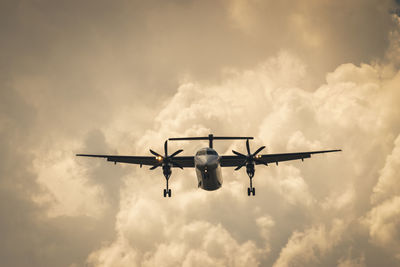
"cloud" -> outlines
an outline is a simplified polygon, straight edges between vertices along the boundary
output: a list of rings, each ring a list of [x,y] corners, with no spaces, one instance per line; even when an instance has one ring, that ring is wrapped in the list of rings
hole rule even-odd
[[[77,266],[88,264],[95,266],[170,265],[257,265],[266,266],[291,264],[322,265],[399,265],[397,236],[399,195],[396,179],[400,109],[398,54],[398,17],[389,12],[397,4],[393,1],[372,1],[362,4],[357,0],[342,2],[308,1],[302,3],[245,1],[157,2],[118,2],[99,1],[94,4],[69,1],[55,4],[50,1],[3,1],[0,16],[3,38],[0,47],[2,54],[0,80],[0,175],[0,228],[4,242],[0,244],[1,263],[8,266]],[[195,174],[189,170],[173,170],[171,181],[173,197],[167,200],[162,197],[164,179],[159,169],[154,171],[130,165],[108,163],[103,160],[75,158],[77,152],[148,155],[149,147],[161,152],[164,140],[170,136],[205,135],[211,133],[223,135],[250,135],[256,137],[251,144],[252,150],[266,144],[266,153],[342,148],[343,153],[314,156],[309,159],[256,168],[257,197],[247,198],[248,178],[243,170],[223,169],[224,186],[216,192],[206,192],[197,189]],[[217,142],[214,147],[222,154],[245,150],[244,142]],[[207,143],[169,142],[170,150],[183,148],[188,156]]]
[[[350,258],[341,259],[338,263],[338,267],[362,267],[366,266],[365,260],[365,256],[362,256],[362,257],[354,259]]]
[[[174,226],[167,231],[161,234],[159,242],[151,242],[152,246],[151,248],[144,247],[137,243],[137,239],[129,241],[124,240],[122,236],[110,246],[93,253],[89,257],[89,264],[96,266],[171,266],[181,265],[184,266],[204,266],[204,264],[215,266],[231,266],[258,265],[258,258],[263,251],[257,247],[252,241],[248,241],[241,244],[236,241],[227,230],[220,225],[215,225],[202,221],[195,221],[178,227]],[[147,236],[153,236],[146,231],[143,232],[139,230],[140,235],[147,233]]]
[[[329,148],[336,148],[337,144],[346,152],[339,155],[317,156],[302,163],[284,164],[266,169],[258,167],[255,181],[259,194],[252,205],[254,210],[243,211],[241,206],[236,207],[238,214],[245,213],[249,219],[240,224],[242,219],[231,217],[226,208],[215,203],[249,203],[246,199],[242,174],[225,170],[226,184],[222,190],[213,194],[195,191],[195,185],[187,183],[186,178],[195,179],[193,175],[176,171],[173,175],[173,189],[176,201],[187,204],[174,207],[158,199],[160,191],[149,189],[150,183],[127,185],[126,192],[148,191],[148,195],[141,194],[135,198],[129,197],[129,206],[122,206],[116,228],[119,236],[130,239],[130,254],[138,255],[137,262],[155,264],[170,250],[172,264],[192,262],[185,257],[204,260],[209,264],[235,264],[228,261],[228,253],[222,253],[217,257],[211,257],[205,240],[193,242],[178,238],[183,234],[174,229],[184,229],[188,224],[196,228],[195,232],[204,233],[204,224],[197,221],[210,221],[209,229],[218,229],[222,234],[225,246],[233,245],[235,252],[246,246],[263,251],[265,255],[256,257],[256,263],[283,266],[294,264],[300,265],[338,262],[342,264],[349,264],[352,260],[335,257],[337,249],[345,249],[349,236],[362,242],[357,233],[352,235],[349,224],[357,224],[357,219],[365,214],[364,200],[369,198],[369,193],[376,179],[370,166],[364,163],[380,160],[376,153],[383,155],[389,152],[390,145],[382,146],[382,140],[393,140],[393,134],[397,129],[392,125],[396,112],[389,103],[396,89],[392,82],[398,78],[398,74],[387,75],[383,66],[344,64],[328,75],[326,83],[312,93],[296,87],[297,75],[304,76],[302,64],[292,55],[284,53],[259,65],[254,69],[241,72],[230,70],[220,84],[206,85],[193,81],[186,81],[166,104],[155,119],[154,129],[149,131],[137,143],[144,150],[156,140],[162,140],[171,135],[204,135],[218,128],[220,134],[228,134],[234,117],[236,125],[246,125],[245,129],[237,127],[235,135],[246,135],[249,129],[266,144],[269,152],[281,152],[290,149],[297,150],[322,149],[321,144]],[[239,225],[261,225],[269,219],[254,219],[254,217],[271,218],[273,223],[265,223],[271,230],[257,237],[255,230],[245,230]],[[97,259],[107,258],[107,247],[90,255],[91,264],[104,265]],[[243,144],[239,142],[231,145],[216,144],[217,149],[228,152],[232,148],[243,148]],[[187,153],[203,145],[193,142],[182,145]],[[279,81],[285,79],[286,75],[290,77],[284,88]],[[378,171],[381,161],[373,165],[372,170]],[[285,216],[291,216],[291,221],[283,223]],[[116,240],[109,248],[121,243]],[[261,114],[256,116],[242,116],[246,114]],[[224,219],[215,214],[226,214]],[[248,240],[251,235],[250,243],[237,241]],[[288,236],[288,242],[283,242],[284,236]],[[190,210],[197,210],[199,214],[195,215]],[[240,180],[241,187],[234,186]],[[233,224],[231,220],[237,220],[239,224]]]
[[[373,194],[371,197],[371,202],[374,204],[381,202],[391,197],[396,195],[400,195],[400,182],[397,178],[397,174],[400,169],[400,136],[398,136],[394,142],[394,146],[393,150],[391,154],[387,156],[385,164],[383,168],[380,172],[380,176],[377,183],[373,189]]]
[[[54,217],[61,216],[77,216],[81,215],[99,217],[104,208],[103,195],[100,187],[89,186],[85,179],[80,179],[76,177],[85,177],[85,172],[69,154],[67,156],[59,155],[42,155],[40,162],[37,162],[35,169],[38,174],[38,182],[48,194],[39,194],[37,201],[43,205],[46,201],[51,207],[48,216]],[[85,198],[84,202],[80,201]]]
[[[373,189],[373,193],[371,197],[371,201],[373,205],[372,209],[368,213],[363,219],[362,222],[368,226],[370,241],[374,244],[381,246],[395,254],[400,260],[400,255],[398,252],[400,248],[400,243],[397,237],[399,233],[398,229],[400,225],[399,217],[400,203],[399,183],[397,177],[397,175],[400,169],[399,156],[400,137],[398,136],[395,141],[393,150],[391,154],[387,156],[385,165],[380,172],[380,176],[377,183]]]
[[[399,221],[400,196],[396,196],[373,208],[368,214],[364,221],[368,225],[369,229],[369,234],[372,243],[385,248],[392,253],[400,260],[399,248],[400,250],[400,243],[397,237],[399,234],[399,230],[398,232],[400,222]]]
[[[319,259],[324,257],[326,253],[333,249],[335,245],[339,242],[346,226],[341,220],[332,221],[332,225],[330,229],[326,229],[325,225],[315,226],[303,232],[294,232],[281,252],[279,257],[273,266],[295,266],[316,265],[319,263]]]

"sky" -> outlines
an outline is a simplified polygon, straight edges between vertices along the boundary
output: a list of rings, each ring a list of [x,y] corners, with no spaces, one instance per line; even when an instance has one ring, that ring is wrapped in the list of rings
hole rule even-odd
[[[400,266],[400,55],[400,2],[392,0],[347,0],[261,1],[255,0],[179,1],[95,1],[3,0],[0,4],[0,179],[0,266],[292,266]],[[224,184],[220,190],[209,192],[197,188],[197,180],[193,169],[174,169],[171,177],[172,199],[162,196],[165,180],[159,168],[153,171],[130,164],[111,164],[101,159],[77,158],[76,153],[136,155],[150,155],[149,149],[162,152],[163,142],[169,137],[209,135],[255,136],[250,145],[254,150],[265,144],[267,153],[278,153],[342,148],[342,152],[314,156],[310,159],[257,167],[253,183],[257,190],[256,197],[247,197],[248,178],[244,170],[222,169]],[[215,143],[216,150],[223,155],[245,150],[244,141],[221,141]],[[207,142],[169,142],[170,152],[182,148],[184,155],[192,155]]]

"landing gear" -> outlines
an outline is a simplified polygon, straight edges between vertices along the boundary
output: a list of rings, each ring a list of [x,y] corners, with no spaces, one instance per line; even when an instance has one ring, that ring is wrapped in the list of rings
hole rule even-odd
[[[252,193],[252,195],[255,196],[255,187],[252,186],[252,180],[254,176],[255,171],[254,166],[254,164],[247,164],[246,167],[246,171],[249,177],[250,181],[250,187],[248,187],[248,195],[249,197]]]
[[[266,147],[264,146],[263,146],[257,149],[255,153],[251,153],[249,143],[249,139],[247,139],[246,142],[247,155],[232,150],[233,153],[244,160],[242,163],[235,168],[236,171],[245,166],[246,166],[246,171],[249,177],[250,181],[250,186],[248,189],[248,195],[249,197],[252,193],[253,197],[255,194],[255,189],[252,185],[252,179],[254,175],[255,171],[255,164],[263,164],[267,166],[268,166],[267,162],[262,161],[262,155],[258,154],[260,152]]]
[[[167,197],[171,197],[171,189],[164,189],[163,193],[164,197],[169,196]]]
[[[171,189],[168,188],[168,181],[171,175],[171,167],[178,167],[182,169],[184,168],[179,164],[180,163],[173,161],[175,156],[183,151],[182,149],[179,150],[170,155],[168,155],[168,154],[167,139],[164,144],[164,156],[161,155],[154,151],[150,149],[150,151],[155,157],[155,161],[154,165],[149,170],[153,170],[161,166],[163,170],[163,174],[166,180],[166,188],[163,192],[163,196],[166,197],[166,196],[171,197]]]
[[[166,180],[166,189],[163,190],[163,196],[166,197],[166,196],[171,197],[171,189],[168,188],[168,177]]]
[[[252,193],[253,197],[255,194],[255,187],[250,188],[249,186],[248,189],[248,195],[249,197]]]
[[[171,189],[168,188],[169,184],[169,179],[171,175],[172,172],[171,171],[170,166],[166,165],[164,166],[163,167],[163,173],[166,179],[166,189],[164,189],[163,194],[164,197],[169,196],[167,197],[171,197]]]

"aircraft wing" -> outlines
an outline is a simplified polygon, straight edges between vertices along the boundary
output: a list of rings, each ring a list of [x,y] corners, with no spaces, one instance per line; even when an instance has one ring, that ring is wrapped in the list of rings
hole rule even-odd
[[[116,163],[126,163],[142,165],[147,165],[152,166],[157,165],[161,162],[155,158],[157,157],[151,156],[131,156],[109,155],[103,155],[83,154],[78,154],[75,156],[106,158],[107,160],[108,161]],[[194,167],[194,157],[192,156],[181,156],[179,157],[177,156],[173,158],[173,160],[183,167]]]
[[[274,163],[278,164],[278,162],[294,160],[298,160],[299,159],[303,160],[306,158],[310,158],[312,154],[318,154],[322,153],[337,152],[342,150],[325,150],[323,151],[317,151],[303,152],[291,153],[269,154],[264,154],[260,155],[259,160],[266,163],[266,164],[270,163]],[[244,163],[244,158],[234,155],[230,155],[226,156],[221,156],[220,163],[222,168],[223,167],[235,167],[239,166]],[[254,164],[263,164],[257,162]]]

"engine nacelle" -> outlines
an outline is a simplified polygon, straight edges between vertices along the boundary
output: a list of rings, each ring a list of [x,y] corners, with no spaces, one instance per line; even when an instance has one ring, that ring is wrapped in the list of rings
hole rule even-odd
[[[252,178],[253,178],[255,171],[255,167],[253,163],[248,163],[246,166],[246,171],[249,177]]]
[[[171,172],[171,167],[167,164],[163,164],[162,169],[163,167],[163,174],[167,180],[168,178],[169,180],[170,175],[171,177],[172,170]]]

